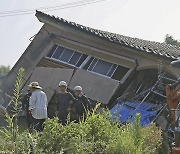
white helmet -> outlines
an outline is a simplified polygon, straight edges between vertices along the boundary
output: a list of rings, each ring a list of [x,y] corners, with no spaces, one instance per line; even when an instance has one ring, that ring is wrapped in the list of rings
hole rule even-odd
[[[82,91],[82,87],[80,86],[75,86],[74,89],[76,91]]]
[[[60,86],[58,87],[63,86],[67,87],[67,83],[64,81],[60,81],[59,85]]]

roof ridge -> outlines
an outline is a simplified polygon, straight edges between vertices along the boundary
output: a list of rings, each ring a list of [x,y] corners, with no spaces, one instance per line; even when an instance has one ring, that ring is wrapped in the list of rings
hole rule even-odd
[[[36,10],[36,16],[38,17],[43,15],[44,16],[51,18],[52,20],[56,20],[56,22],[60,22],[60,23],[75,29],[81,30],[82,31],[100,38],[105,39],[111,42],[120,44],[128,47],[137,49],[138,50],[145,51],[149,53],[151,53],[169,58],[173,59],[177,59],[179,57],[180,53],[180,47],[175,46],[173,45],[167,44],[164,42],[159,42],[148,40],[146,40],[134,37],[127,36],[115,33],[110,32],[108,31],[100,30],[86,26],[79,24],[78,23],[66,20],[63,18],[56,17],[52,15],[47,14],[40,11]]]

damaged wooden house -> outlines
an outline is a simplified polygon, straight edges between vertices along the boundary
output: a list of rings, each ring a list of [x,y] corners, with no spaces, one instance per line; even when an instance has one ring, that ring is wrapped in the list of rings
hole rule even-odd
[[[0,99],[0,107],[6,109],[10,102],[10,98],[18,70],[21,66],[25,69],[24,82],[24,92],[28,84],[32,81],[38,81],[42,86],[48,97],[49,104],[53,106],[50,101],[55,90],[57,89],[59,81],[64,80],[68,83],[69,90],[73,90],[74,86],[79,85],[83,87],[83,92],[93,101],[105,104],[110,107],[114,106],[114,105],[117,100],[130,99],[134,99],[142,102],[144,95],[139,95],[153,86],[159,79],[159,77],[164,75],[165,83],[176,80],[180,75],[180,69],[169,66],[171,61],[178,58],[180,53],[180,48],[162,43],[154,42],[125,36],[91,28],[72,22],[37,11],[36,14],[37,19],[44,24],[10,72],[2,81]],[[158,92],[148,95],[148,101],[155,104],[164,103],[165,99],[163,93],[159,91],[160,95],[156,96]],[[159,81],[158,85],[161,84],[165,84]],[[138,95],[138,98],[133,98]]]

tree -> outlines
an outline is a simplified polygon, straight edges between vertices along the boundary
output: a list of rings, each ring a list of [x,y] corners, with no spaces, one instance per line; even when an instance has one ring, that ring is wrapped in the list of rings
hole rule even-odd
[[[0,77],[7,74],[10,70],[11,69],[9,65],[7,66],[1,65],[0,68]]]
[[[166,45],[167,44],[175,45],[180,47],[180,41],[175,39],[174,39],[172,35],[166,34],[165,41]]]

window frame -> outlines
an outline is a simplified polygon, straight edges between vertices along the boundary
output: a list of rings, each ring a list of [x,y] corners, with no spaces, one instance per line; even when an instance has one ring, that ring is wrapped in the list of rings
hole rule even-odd
[[[119,65],[115,64],[113,64],[109,70],[107,74],[108,75],[111,70],[113,66],[113,65],[117,65],[116,66],[113,72],[112,72],[111,76],[107,76],[109,77],[113,78],[112,77],[117,69]]]
[[[61,62],[70,66],[72,66],[76,68],[78,68],[76,65],[78,64],[83,55],[86,55],[86,54],[82,53],[71,48],[66,47],[62,46],[58,46],[58,44],[52,55],[50,55],[52,56],[47,58],[49,58],[59,62]],[[62,56],[66,51],[66,49],[72,50],[73,52],[73,53],[70,58],[69,58],[67,62],[60,59]],[[69,63],[74,55],[76,53],[80,53],[81,54],[77,61],[76,62],[75,66],[74,64]],[[58,57],[60,58],[57,58],[53,57],[57,51],[58,47],[63,47],[64,48],[60,56]],[[88,56],[89,55],[87,55],[86,59]]]
[[[84,54],[76,51],[74,51],[74,53],[70,59],[68,63],[71,64],[69,63],[72,58],[73,57],[75,53],[80,53],[81,54],[75,65],[76,66],[82,57],[83,55]],[[72,63],[72,65],[73,65],[73,64]]]
[[[87,69],[87,71],[92,72],[96,74],[110,78],[112,78],[113,75],[117,69],[117,68],[119,65],[112,63],[108,61],[102,60],[104,59],[96,58],[94,57],[91,63]],[[94,67],[95,68],[97,64],[100,60],[106,62],[111,63],[112,64],[110,68],[106,74],[105,75],[94,71]],[[113,72],[112,72],[111,76],[108,76],[108,74],[111,70],[113,66],[113,65],[117,65],[116,66]],[[90,68],[92,64],[95,59],[97,60],[91,70],[88,69]]]
[[[97,57],[94,57],[90,55],[80,52],[77,50],[67,47],[60,45],[55,45],[57,46],[54,51],[52,55],[49,57],[47,57],[58,62],[60,62],[69,66],[75,68],[85,69],[87,71],[101,76],[104,77],[114,80],[119,81],[119,82],[123,79],[116,80],[118,79],[113,79],[113,76],[114,74],[117,70],[120,65],[116,63],[111,62],[107,60],[102,59]],[[111,66],[105,75],[94,71],[95,68],[100,60],[106,62],[110,63],[111,65]],[[63,61],[60,59],[66,50],[67,49],[72,50],[73,52],[71,56],[68,61],[68,62],[64,61]],[[68,63],[70,62],[72,58],[76,53],[77,53],[81,54],[79,58],[76,62],[76,64],[74,64]],[[59,58],[58,59],[53,57],[54,55],[57,51],[58,47],[60,47],[64,48]],[[79,66],[76,66],[79,62],[83,56],[87,56],[86,57],[83,61]],[[109,77],[108,75],[113,68],[114,64],[115,66],[115,68],[110,75]],[[130,71],[130,68],[129,67],[125,67],[129,69],[128,70],[124,76]],[[90,63],[89,65],[88,63],[92,57],[93,59]],[[95,65],[94,63],[94,66],[92,66],[92,64],[96,59]],[[87,68],[84,68],[86,64],[88,64]],[[89,70],[91,66],[93,67],[91,68],[93,69]]]

